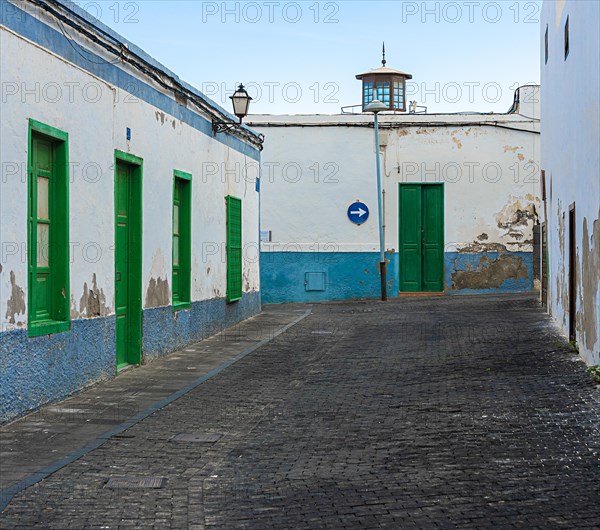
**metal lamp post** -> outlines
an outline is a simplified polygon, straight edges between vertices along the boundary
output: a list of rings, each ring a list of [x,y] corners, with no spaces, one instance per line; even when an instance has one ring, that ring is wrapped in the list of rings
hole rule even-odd
[[[376,163],[377,183],[378,214],[379,226],[380,259],[379,263],[381,282],[381,301],[387,301],[387,292],[386,285],[387,281],[386,274],[385,249],[383,230],[382,192],[380,161],[379,133],[378,128],[378,113],[385,110],[389,110],[389,107],[377,99],[375,99],[364,108],[364,112],[372,112],[374,116],[375,142]]]

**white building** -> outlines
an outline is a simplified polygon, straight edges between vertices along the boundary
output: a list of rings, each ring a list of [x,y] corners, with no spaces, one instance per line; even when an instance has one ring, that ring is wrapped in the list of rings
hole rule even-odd
[[[104,378],[111,378],[123,367],[140,364],[207,336],[260,311],[258,248],[258,194],[253,182],[238,176],[258,175],[261,139],[245,126],[214,134],[212,124],[237,120],[142,51],[70,3],[0,1],[0,24],[2,97],[1,106],[1,218],[0,303],[1,311],[0,353],[1,423]]]
[[[481,113],[431,114],[405,114],[404,83],[410,75],[384,66],[356,77],[363,81],[363,106],[372,101],[374,89],[392,110],[379,114],[384,226],[388,297],[410,292],[478,293],[528,291],[534,288],[533,228],[539,217],[539,86],[525,86],[517,90],[514,107],[506,114]],[[362,298],[377,298],[380,294],[378,217],[373,119],[372,113],[329,115],[252,115],[247,122],[267,137],[262,159],[261,218],[261,289],[264,303]],[[356,222],[350,221],[352,211],[359,212]]]
[[[577,345],[582,356],[592,365],[600,364],[600,111],[600,40],[598,32],[600,25],[600,3],[594,0],[544,1],[541,17],[541,76],[543,89],[542,108],[541,160],[545,183],[544,220],[547,227],[547,281],[544,277],[544,297],[550,313],[563,330]]]

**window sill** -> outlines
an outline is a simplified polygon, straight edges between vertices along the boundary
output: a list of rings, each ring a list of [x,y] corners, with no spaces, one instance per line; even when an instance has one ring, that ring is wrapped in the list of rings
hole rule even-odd
[[[37,337],[59,333],[71,330],[70,329],[70,321],[62,322],[64,321],[42,321],[44,322],[33,323],[28,325],[28,337]]]
[[[228,302],[226,303],[232,303],[240,301],[242,298],[242,296],[238,296],[240,297],[230,297],[232,298],[227,297],[226,301]]]
[[[174,312],[180,311],[181,310],[190,309],[192,303],[188,302],[175,302],[177,303],[173,303],[172,308]]]

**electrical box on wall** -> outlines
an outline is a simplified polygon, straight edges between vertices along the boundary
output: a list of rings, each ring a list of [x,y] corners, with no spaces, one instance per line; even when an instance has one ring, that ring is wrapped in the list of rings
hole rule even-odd
[[[326,272],[305,272],[305,291],[326,291]]]

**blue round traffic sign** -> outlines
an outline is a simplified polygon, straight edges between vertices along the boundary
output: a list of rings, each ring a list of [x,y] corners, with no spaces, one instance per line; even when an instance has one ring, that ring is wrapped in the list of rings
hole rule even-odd
[[[368,219],[369,215],[369,209],[363,202],[357,201],[351,204],[347,210],[347,214],[350,221],[358,225],[362,224]]]

